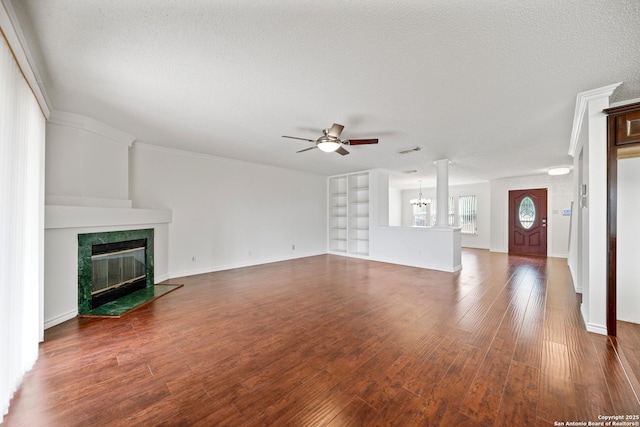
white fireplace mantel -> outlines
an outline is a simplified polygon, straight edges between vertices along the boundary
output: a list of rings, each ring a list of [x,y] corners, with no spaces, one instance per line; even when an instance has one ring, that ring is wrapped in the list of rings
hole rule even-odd
[[[157,224],[170,223],[172,219],[172,211],[168,210],[152,209],[113,208],[82,206],[49,205],[45,207],[45,229],[75,228],[94,227],[124,226],[144,224]]]

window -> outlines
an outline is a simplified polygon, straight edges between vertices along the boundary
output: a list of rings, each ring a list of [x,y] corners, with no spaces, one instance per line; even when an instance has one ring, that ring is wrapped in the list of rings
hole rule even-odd
[[[431,226],[435,226],[437,221],[437,204],[435,200],[433,200],[430,204],[430,221],[428,225]]]
[[[420,226],[432,227],[436,225],[437,219],[437,204],[436,200],[426,199],[427,203],[425,207],[423,205],[421,215],[425,216]],[[414,206],[414,225],[418,226],[416,218],[416,211],[417,207]],[[450,204],[452,199],[450,198]],[[451,218],[448,220],[451,221]]]
[[[461,228],[461,233],[470,234],[477,234],[477,215],[476,210],[477,206],[477,197],[473,195],[471,196],[459,196],[458,201],[458,213],[459,225]]]
[[[473,195],[467,196],[449,197],[448,202],[448,226],[457,226],[461,228],[461,233],[468,234],[477,234],[477,216],[476,212],[477,196]],[[413,205],[413,210],[414,226],[423,227],[433,227],[436,223],[437,208],[436,201],[431,199],[426,199],[422,206]]]
[[[34,364],[38,356],[38,344],[43,334],[42,309],[44,234],[44,196],[45,118],[36,97],[27,82],[5,38],[0,36],[0,237],[0,280],[1,284],[0,297],[0,424],[8,410],[10,400],[25,374]],[[0,12],[3,27],[5,15]]]
[[[448,200],[448,225],[453,227],[453,225],[454,227],[456,222],[455,213],[455,202],[454,197],[450,196]]]
[[[528,230],[532,227],[536,216],[536,212],[535,205],[532,199],[527,195],[520,203],[518,212],[519,218],[520,223],[523,228]]]

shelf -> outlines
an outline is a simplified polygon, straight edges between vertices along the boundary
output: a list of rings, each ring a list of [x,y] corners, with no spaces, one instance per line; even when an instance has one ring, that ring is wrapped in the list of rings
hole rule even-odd
[[[330,177],[328,181],[329,205],[329,251],[365,256],[369,254],[369,173],[359,173]]]

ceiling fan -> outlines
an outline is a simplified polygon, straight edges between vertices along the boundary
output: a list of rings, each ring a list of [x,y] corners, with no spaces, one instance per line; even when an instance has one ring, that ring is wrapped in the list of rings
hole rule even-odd
[[[341,140],[340,135],[345,126],[338,124],[334,124],[329,128],[323,130],[323,135],[316,139],[310,139],[283,135],[282,137],[312,142],[316,145],[296,152],[298,153],[317,148],[325,152],[336,152],[342,155],[349,154],[349,151],[342,147],[342,145],[354,145],[377,144],[379,139],[357,139]]]

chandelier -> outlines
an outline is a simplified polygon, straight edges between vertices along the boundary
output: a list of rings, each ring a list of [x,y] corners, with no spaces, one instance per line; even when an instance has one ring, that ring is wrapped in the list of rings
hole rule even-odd
[[[411,199],[410,202],[413,205],[419,207],[423,207],[428,205],[430,201],[431,200],[424,199],[422,194],[421,185],[422,180],[419,180],[420,186],[419,195],[418,199]]]

